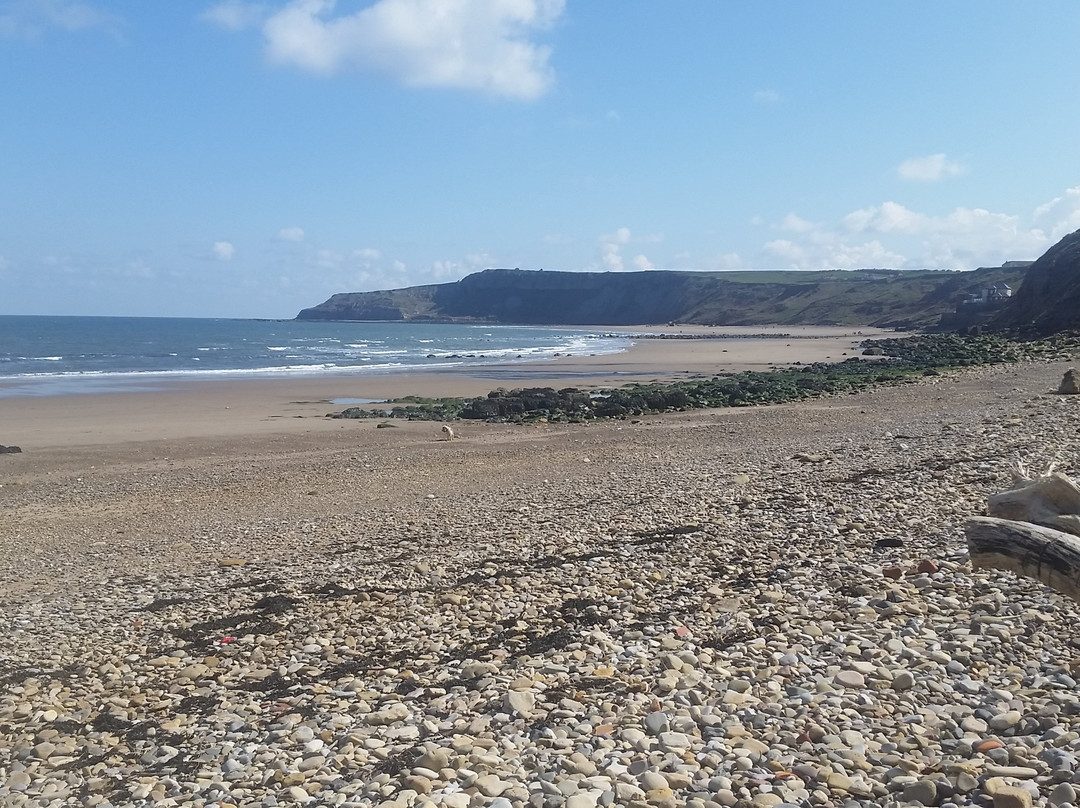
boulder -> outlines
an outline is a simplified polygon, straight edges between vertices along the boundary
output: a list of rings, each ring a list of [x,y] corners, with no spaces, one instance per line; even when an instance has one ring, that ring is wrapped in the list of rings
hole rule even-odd
[[[0,445],[0,454],[8,453],[9,454],[21,453],[22,449],[18,446],[10,446]]]
[[[1080,371],[1072,367],[1065,373],[1058,390],[1059,394],[1075,395],[1080,394]]]

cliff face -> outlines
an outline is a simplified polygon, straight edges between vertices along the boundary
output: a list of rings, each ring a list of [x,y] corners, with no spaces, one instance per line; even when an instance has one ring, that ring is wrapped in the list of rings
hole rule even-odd
[[[345,320],[372,321],[430,319],[438,317],[433,308],[433,298],[440,285],[429,285],[404,289],[363,293],[339,293],[317,306],[302,310],[295,319],[302,320],[321,320],[340,321]]]
[[[1068,330],[1080,330],[1080,229],[1066,236],[1043,255],[1027,270],[1027,276],[1023,285],[1003,311],[990,324],[992,328],[1021,331],[1025,336],[1040,337]]]
[[[529,324],[612,325],[651,322],[667,322],[681,317],[686,311],[687,278],[684,274],[643,272],[620,274],[580,273],[507,270],[496,270],[473,274],[454,284],[441,287],[435,298],[436,307],[446,315],[458,318],[492,319],[499,322]]]
[[[1024,268],[994,268],[967,272],[875,270],[806,272],[786,271],[758,271],[711,273],[660,271],[621,273],[589,273],[493,269],[473,274],[453,283],[376,292],[336,294],[324,303],[300,312],[298,320],[389,320],[568,325],[627,325],[676,322],[723,325],[785,324],[823,324],[931,327],[966,294],[1000,281],[1015,285],[1023,279]]]

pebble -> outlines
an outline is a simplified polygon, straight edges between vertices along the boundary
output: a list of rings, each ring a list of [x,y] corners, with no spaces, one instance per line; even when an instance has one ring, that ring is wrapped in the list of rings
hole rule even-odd
[[[904,670],[894,674],[891,683],[892,689],[898,691],[904,691],[912,689],[915,685],[915,677],[910,671]]]
[[[1077,789],[1070,783],[1059,783],[1049,795],[1049,805],[1054,806],[1058,806],[1076,803],[1078,798]]]
[[[1011,786],[1003,786],[993,794],[993,804],[994,808],[1032,808],[1033,802],[1031,793],[1023,789]]]

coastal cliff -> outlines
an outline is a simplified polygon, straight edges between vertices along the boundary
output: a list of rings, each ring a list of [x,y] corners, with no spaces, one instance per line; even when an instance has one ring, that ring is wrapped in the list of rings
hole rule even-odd
[[[1015,330],[1026,336],[1041,337],[1068,330],[1080,330],[1080,229],[1061,239],[1030,267],[1024,284],[1002,311],[991,322],[991,327],[1000,330]]]
[[[571,272],[489,269],[450,283],[371,292],[342,293],[299,313],[298,320],[381,320],[568,325],[626,325],[674,322],[715,325],[796,324],[811,325],[860,325],[884,327],[933,327],[963,299],[999,282],[1017,286],[1024,279],[1025,266],[1008,266],[964,272],[924,270],[783,271],[696,272],[659,270],[622,273]]]

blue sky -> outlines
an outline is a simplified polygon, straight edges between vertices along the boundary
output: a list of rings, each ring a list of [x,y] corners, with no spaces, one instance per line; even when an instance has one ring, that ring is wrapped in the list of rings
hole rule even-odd
[[[1071,0],[1024,4],[996,0],[892,3],[722,2],[718,0],[285,0],[163,3],[133,0],[0,0],[0,314],[288,317],[334,293],[446,282],[492,266],[576,270],[922,267],[964,269],[1037,256],[1064,234],[1080,228],[1080,5]]]

